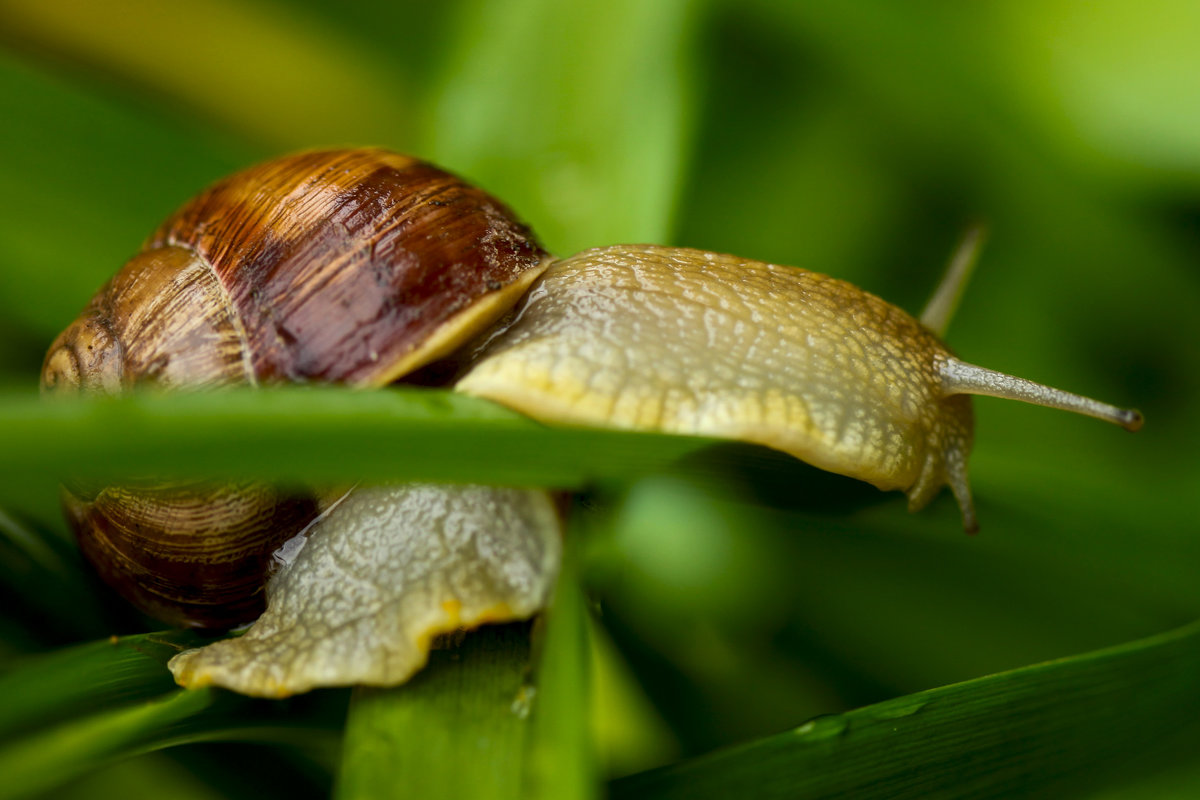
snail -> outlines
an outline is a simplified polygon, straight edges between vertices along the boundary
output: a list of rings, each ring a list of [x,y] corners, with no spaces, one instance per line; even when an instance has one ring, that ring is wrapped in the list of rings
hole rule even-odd
[[[646,245],[601,247],[557,261],[503,203],[430,164],[376,148],[305,152],[255,166],[215,184],[168,218],[49,348],[42,372],[43,391],[119,392],[142,386],[187,389],[318,381],[379,388],[446,358],[457,364],[453,389],[504,404],[543,422],[724,437],[766,445],[830,471],[905,493],[916,511],[948,484],[957,498],[967,530],[977,526],[966,473],[974,429],[969,394],[1008,397],[1088,414],[1137,430],[1140,414],[965,363],[954,356],[930,327],[865,290],[819,273],[690,249]],[[559,519],[544,493],[462,487],[380,487],[305,495],[253,483],[65,488],[64,506],[86,556],[116,589],[149,614],[176,624],[221,629],[250,622],[262,611],[264,575],[275,561],[284,563],[267,588],[268,611],[245,635],[178,657],[171,667],[186,686],[215,682],[255,694],[277,695],[337,683],[396,683],[421,666],[432,635],[485,621],[530,617],[544,604],[558,558]],[[347,609],[345,563],[360,560],[340,538],[371,530],[370,551],[404,561],[386,537],[401,518],[418,520],[399,537],[427,572],[400,566],[401,580],[378,573],[359,594],[372,613]],[[396,670],[369,665],[360,643],[401,626],[409,651]],[[371,616],[353,645],[320,638]],[[374,593],[380,584],[409,586],[399,600]],[[307,662],[302,679],[277,661]],[[328,666],[336,650],[357,667]],[[326,616],[303,618],[310,605]],[[286,639],[297,628],[308,638]]]

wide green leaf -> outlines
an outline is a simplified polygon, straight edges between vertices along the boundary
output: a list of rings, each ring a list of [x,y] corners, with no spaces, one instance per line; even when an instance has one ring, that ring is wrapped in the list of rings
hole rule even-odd
[[[6,699],[0,709],[0,740],[21,735],[31,730],[102,709],[164,694],[175,687],[166,666],[168,659],[183,649],[199,644],[195,634],[179,632],[160,632],[85,644],[34,657],[10,667],[0,679],[0,695]]]
[[[660,467],[711,443],[707,439],[573,428],[549,428],[489,402],[442,391],[414,389],[362,392],[335,389],[303,388],[260,392],[242,391],[201,395],[144,395],[45,402],[32,394],[0,397],[0,428],[7,444],[0,454],[0,468],[14,477],[1,491],[18,494],[31,482],[56,474],[73,479],[129,477],[149,474],[180,477],[241,476],[320,480],[401,479],[577,487],[596,478],[613,478]]]
[[[934,798],[1063,796],[1063,779],[1075,776],[1088,782],[1122,779],[1122,762],[1143,756],[1147,739],[1164,749],[1197,739],[1200,707],[1200,623],[1173,632],[1087,655],[1047,663],[898,698],[842,714],[816,718],[793,731],[615,782],[610,793],[613,798],[727,797],[752,787],[757,798],[810,798],[844,796],[859,798]]]
[[[0,797],[21,797],[59,787],[95,769],[141,753],[192,742],[237,740],[287,744],[325,760],[338,741],[333,736],[341,722],[340,693],[325,693],[286,704],[252,701],[218,690],[177,690],[165,663],[179,651],[202,642],[195,634],[175,631],[118,638],[63,649],[10,665],[0,679],[0,763],[5,779],[0,786]]]

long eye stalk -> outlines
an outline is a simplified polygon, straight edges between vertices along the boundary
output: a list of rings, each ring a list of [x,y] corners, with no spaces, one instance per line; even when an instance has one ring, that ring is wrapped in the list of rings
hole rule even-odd
[[[982,223],[974,223],[967,229],[951,257],[945,273],[921,314],[920,322],[940,337],[944,337],[972,274],[987,236],[987,227]]]
[[[1143,417],[1140,411],[1118,407],[1031,381],[950,358],[944,358],[939,365],[944,395],[965,394],[980,395],[1011,399],[1086,415],[1119,425],[1129,431],[1137,431],[1143,426]]]

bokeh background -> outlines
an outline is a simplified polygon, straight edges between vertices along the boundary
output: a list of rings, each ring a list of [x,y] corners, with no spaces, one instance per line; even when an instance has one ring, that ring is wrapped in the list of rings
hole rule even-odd
[[[299,148],[351,144],[382,145],[423,156],[476,181],[515,207],[557,254],[615,242],[648,241],[698,247],[829,272],[918,312],[964,229],[981,220],[991,235],[947,340],[965,359],[1143,410],[1148,424],[1136,437],[1092,420],[996,400],[978,400],[973,478],[983,533],[963,536],[949,495],[911,517],[900,494],[885,495],[751,447],[714,447],[660,473],[598,487],[587,502],[601,523],[582,567],[595,615],[596,733],[603,779],[786,730],[814,716],[1160,633],[1200,617],[1200,527],[1197,523],[1200,352],[1200,5],[1180,0],[1134,4],[1109,0],[771,2],[766,0],[360,2],[346,5],[258,0],[181,3],[0,0],[0,383],[9,398],[32,394],[45,346],[164,216],[207,183],[246,164]],[[165,781],[184,797],[235,793],[201,747],[193,754],[133,760],[89,781]],[[23,599],[10,580],[0,655],[7,659],[112,632],[102,626],[68,635],[21,611]],[[50,538],[64,538],[49,474],[44,492],[3,499],[12,518]],[[1200,789],[1200,767],[1180,758],[1165,765],[1177,787]],[[318,796],[334,780],[325,764],[306,763]],[[1133,793],[1149,767],[1112,779]]]

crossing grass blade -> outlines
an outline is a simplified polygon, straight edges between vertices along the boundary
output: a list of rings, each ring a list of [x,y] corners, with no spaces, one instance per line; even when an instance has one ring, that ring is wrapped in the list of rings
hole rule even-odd
[[[1197,741],[1196,717],[1200,707],[1200,622],[1176,630],[1121,646],[913,694],[845,713],[817,718],[789,732],[620,780],[609,787],[614,799],[728,797],[753,786],[757,797],[801,798],[834,797],[876,798],[1027,797],[1058,790],[1068,780],[1077,787],[1104,780],[1119,781],[1147,753]]]
[[[548,428],[491,403],[443,391],[408,389],[371,392],[307,388],[260,392],[243,391],[202,395],[147,395],[47,403],[30,393],[0,398],[0,430],[7,445],[0,452],[0,470],[13,477],[0,490],[16,497],[49,475],[104,478],[139,475],[202,477],[212,475],[317,480],[390,479],[578,487],[595,478],[614,477],[654,469],[708,444],[705,439],[582,429]]]
[[[563,565],[552,606],[545,616],[545,632],[535,674],[535,690],[527,755],[524,796],[533,800],[590,800],[598,795],[597,769],[591,733],[588,613],[579,581],[579,561],[589,516],[578,508],[566,535]]]
[[[28,659],[11,667],[0,679],[0,741],[27,733],[35,729],[101,709],[161,695],[175,687],[166,666],[167,660],[182,649],[196,645],[198,637],[190,633],[176,631],[146,634],[83,644]]]
[[[74,718],[59,725],[10,741],[0,749],[0,773],[5,776],[0,784],[0,798],[22,797],[51,789],[123,755],[139,752],[149,747],[148,740],[163,729],[204,711],[212,701],[211,692],[204,690],[198,692],[178,691],[150,701],[99,712],[90,716]]]
[[[31,658],[10,668],[0,679],[0,775],[0,798],[23,797],[53,789],[110,763],[154,750],[197,741],[252,741],[286,744],[311,754],[324,762],[338,745],[343,712],[337,692],[320,693],[285,703],[254,701],[217,690],[182,691],[176,688],[166,667],[167,660],[181,650],[201,642],[195,634],[177,631],[140,635],[89,643]]]

